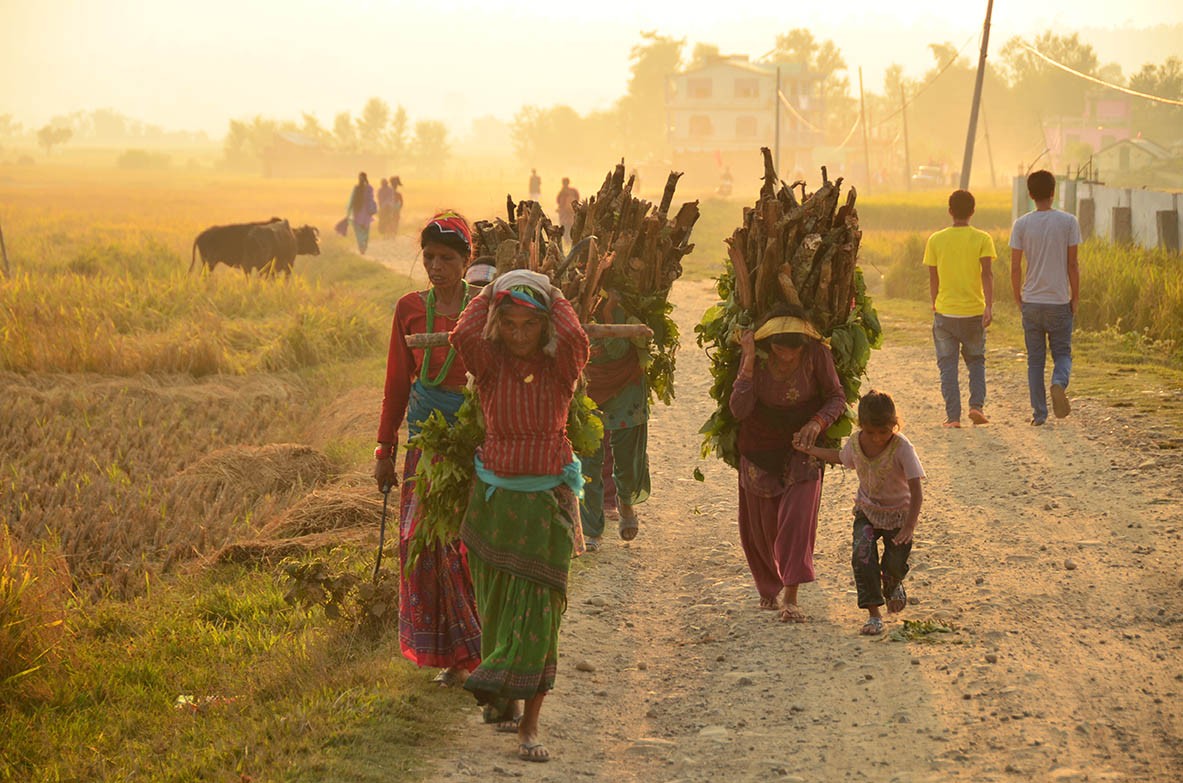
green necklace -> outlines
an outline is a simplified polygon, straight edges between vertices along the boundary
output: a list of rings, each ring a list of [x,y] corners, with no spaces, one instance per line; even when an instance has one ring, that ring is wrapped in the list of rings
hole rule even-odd
[[[456,351],[454,347],[450,347],[440,370],[434,379],[428,378],[427,373],[434,347],[425,349],[420,371],[420,380],[423,385],[430,388],[438,387],[446,377],[456,357]],[[426,332],[430,333],[434,331],[435,309],[435,291],[433,287],[428,292],[426,299]],[[470,287],[468,281],[462,281],[464,291],[461,306],[461,312],[469,301],[469,293]]]

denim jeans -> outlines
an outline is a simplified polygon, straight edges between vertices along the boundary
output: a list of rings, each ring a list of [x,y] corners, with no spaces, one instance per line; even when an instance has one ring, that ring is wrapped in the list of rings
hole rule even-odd
[[[899,531],[876,529],[862,512],[857,512],[853,523],[852,564],[857,593],[858,605],[860,609],[883,605],[886,601],[882,589],[881,574],[885,574],[897,582],[901,582],[909,571],[908,559],[913,543],[898,545],[891,540]],[[883,538],[884,550],[880,559],[877,541]]]
[[[959,353],[963,357],[968,370],[969,390],[969,405],[971,409],[983,410],[986,394],[985,365],[985,344],[986,336],[981,317],[951,317],[934,313],[933,335],[942,393],[945,403],[947,421],[959,421],[961,417],[961,403],[959,383]]]
[[[1047,353],[1050,347],[1053,364],[1051,383],[1067,390],[1072,363],[1071,340],[1074,319],[1070,304],[1041,304],[1023,302],[1021,310],[1027,355],[1029,391],[1034,420],[1042,422],[1047,418],[1048,412],[1045,382],[1045,370]]]

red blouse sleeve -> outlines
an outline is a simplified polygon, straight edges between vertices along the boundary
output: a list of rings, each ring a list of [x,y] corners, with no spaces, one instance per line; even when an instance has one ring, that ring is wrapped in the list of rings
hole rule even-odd
[[[551,315],[557,338],[557,349],[555,359],[555,366],[559,377],[564,381],[574,385],[588,361],[590,354],[590,343],[571,304],[566,298],[558,297],[553,301]]]
[[[472,299],[461,314],[450,335],[450,343],[456,350],[465,367],[478,380],[486,376],[492,366],[493,358],[493,346],[482,335],[486,323],[489,304],[489,298],[482,295]]]
[[[405,417],[413,374],[416,368],[415,359],[405,340],[407,310],[409,300],[405,297],[396,305],[392,323],[383,396],[377,440],[382,443],[397,443],[397,433]]]

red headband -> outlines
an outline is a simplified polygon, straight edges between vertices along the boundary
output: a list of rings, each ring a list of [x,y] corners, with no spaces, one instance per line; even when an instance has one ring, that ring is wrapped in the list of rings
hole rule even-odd
[[[456,213],[448,211],[439,213],[429,220],[424,230],[424,235],[433,228],[440,233],[445,241],[450,234],[462,240],[465,247],[465,256],[471,252],[472,244],[471,231],[466,221]]]

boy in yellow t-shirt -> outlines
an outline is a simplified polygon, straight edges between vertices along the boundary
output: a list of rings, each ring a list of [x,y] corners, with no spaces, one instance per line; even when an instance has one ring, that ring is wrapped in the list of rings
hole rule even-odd
[[[934,311],[933,335],[946,412],[945,427],[959,428],[961,415],[958,352],[964,357],[969,377],[969,418],[976,425],[988,424],[988,420],[983,411],[986,397],[985,366],[985,332],[992,319],[993,289],[992,261],[996,255],[992,239],[987,233],[968,225],[975,210],[975,199],[969,191],[957,190],[950,195],[948,202],[952,225],[931,235],[927,241],[923,261],[930,273],[930,293]]]

